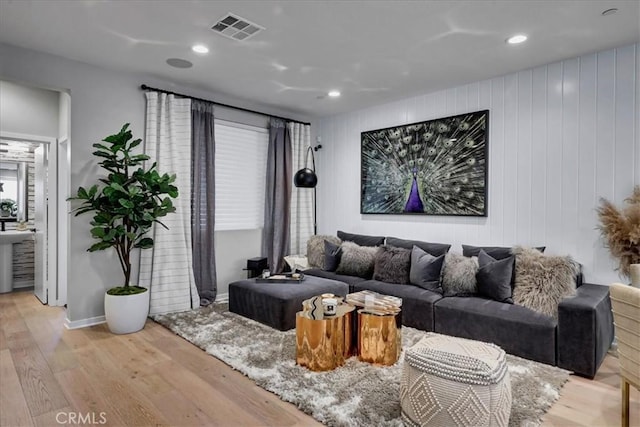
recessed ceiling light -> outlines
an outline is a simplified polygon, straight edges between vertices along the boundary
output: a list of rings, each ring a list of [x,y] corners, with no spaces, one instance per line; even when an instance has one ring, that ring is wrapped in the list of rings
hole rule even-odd
[[[506,41],[509,44],[518,44],[522,43],[527,40],[527,36],[523,34],[518,34],[508,38]]]
[[[199,44],[192,46],[192,50],[197,53],[204,54],[208,53],[209,51],[209,50],[206,46]]]
[[[604,10],[602,13],[603,16],[607,16],[612,15],[618,12],[618,9],[616,8],[609,8],[611,9]]]
[[[170,58],[166,60],[167,64],[173,67],[185,69],[186,68],[190,68],[194,65],[191,62],[183,59],[177,58]]]
[[[329,91],[328,94],[329,97],[338,97],[342,94],[340,92],[336,90],[331,90],[333,91]]]

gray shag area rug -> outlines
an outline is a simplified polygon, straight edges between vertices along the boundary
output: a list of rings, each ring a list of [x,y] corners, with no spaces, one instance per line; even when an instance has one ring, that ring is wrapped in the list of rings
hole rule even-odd
[[[350,358],[344,366],[328,372],[312,372],[295,364],[295,330],[282,332],[230,312],[226,304],[215,304],[210,306],[191,311],[151,317],[157,322],[252,379],[261,387],[296,405],[301,410],[328,426],[403,426],[400,415],[399,388],[404,352],[396,364],[389,367],[379,367],[358,361],[357,357]],[[569,377],[569,372],[559,368],[507,355],[508,366],[511,379],[513,401],[509,426],[534,426],[540,424],[541,418],[558,398],[560,390]],[[413,346],[426,332],[403,326],[403,348]]]

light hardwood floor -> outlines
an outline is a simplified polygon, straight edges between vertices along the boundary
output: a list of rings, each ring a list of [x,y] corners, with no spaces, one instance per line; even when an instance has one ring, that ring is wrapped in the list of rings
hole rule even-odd
[[[0,427],[69,424],[70,413],[83,415],[85,423],[119,426],[165,425],[170,426],[206,425],[229,426],[316,426],[320,424],[291,405],[257,386],[250,380],[152,321],[139,333],[120,336],[110,334],[105,325],[70,331],[63,328],[64,312],[61,308],[42,306],[31,293],[20,292],[0,295]],[[595,380],[588,380],[573,376],[562,390],[560,398],[545,416],[545,426],[618,426],[620,421],[620,393],[616,359],[608,355]],[[640,399],[637,390],[632,390],[631,425],[640,425]]]

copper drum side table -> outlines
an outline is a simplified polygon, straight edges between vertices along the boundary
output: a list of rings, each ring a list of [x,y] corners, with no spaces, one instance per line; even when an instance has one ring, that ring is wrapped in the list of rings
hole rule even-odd
[[[336,308],[336,315],[324,316],[321,297],[315,297],[303,302],[304,309],[296,314],[296,363],[313,371],[324,371],[331,370],[343,365],[346,359],[351,356],[351,344],[352,340],[351,331],[352,314],[355,309],[352,305],[339,303]]]
[[[378,365],[394,365],[398,360],[401,352],[402,342],[401,328],[402,320],[401,309],[402,299],[395,297],[378,294],[370,291],[363,291],[347,295],[347,302],[355,306],[364,307],[357,311],[357,349],[359,360]]]

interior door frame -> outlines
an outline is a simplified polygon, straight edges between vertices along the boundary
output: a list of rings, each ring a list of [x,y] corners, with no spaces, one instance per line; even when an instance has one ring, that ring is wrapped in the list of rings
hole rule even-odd
[[[63,186],[68,187],[70,180],[70,164],[68,155],[57,155],[60,151],[60,143],[58,139],[44,136],[0,131],[0,138],[5,139],[45,144],[49,145],[48,181],[47,186],[49,193],[48,197],[47,236],[48,257],[47,276],[48,306],[65,306],[67,298],[67,273],[69,236],[68,229],[68,219],[69,205],[66,199],[69,195],[67,188],[60,188],[59,183],[63,182]],[[61,143],[66,144],[63,148],[63,152],[68,153],[68,139],[64,138]],[[63,218],[62,212],[67,212]]]

